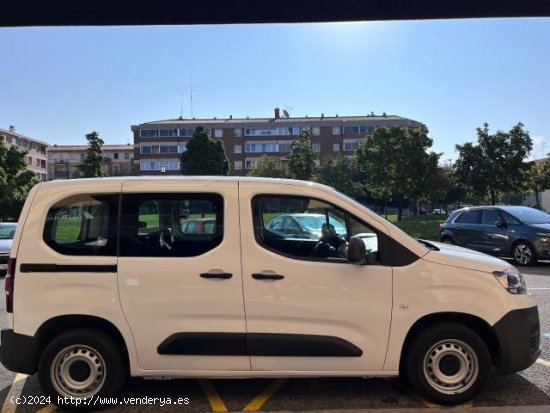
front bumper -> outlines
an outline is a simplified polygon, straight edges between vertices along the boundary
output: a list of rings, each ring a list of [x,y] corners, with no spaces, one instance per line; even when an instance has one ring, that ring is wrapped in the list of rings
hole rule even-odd
[[[539,321],[538,306],[528,308],[515,310],[509,312],[494,325],[494,329],[500,346],[500,358],[497,363],[496,369],[498,374],[507,374],[517,372],[525,369],[531,366],[541,354],[540,343],[540,325]]]
[[[35,373],[37,368],[34,356],[34,337],[16,333],[10,329],[3,329],[0,334],[1,341],[0,346],[0,361],[4,366],[7,369],[11,371],[31,375]]]

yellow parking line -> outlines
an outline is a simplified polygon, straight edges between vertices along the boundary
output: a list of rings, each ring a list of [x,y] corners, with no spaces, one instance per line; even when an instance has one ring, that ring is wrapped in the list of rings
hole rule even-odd
[[[550,361],[545,360],[541,358],[540,358],[536,360],[536,362],[547,367],[550,367]]]
[[[243,411],[256,411],[260,410],[263,406],[287,381],[287,379],[277,379],[268,386],[249,403],[244,407]]]
[[[24,386],[26,380],[29,375],[18,373],[15,377],[8,394],[6,398],[2,407],[1,413],[14,413],[18,405],[11,402],[12,398],[16,398],[20,396]]]
[[[212,384],[209,380],[198,380],[199,383],[207,397],[211,406],[213,412],[227,412],[228,410],[223,401],[217,392]]]
[[[51,413],[57,410],[57,406],[50,404],[36,411],[36,413]]]

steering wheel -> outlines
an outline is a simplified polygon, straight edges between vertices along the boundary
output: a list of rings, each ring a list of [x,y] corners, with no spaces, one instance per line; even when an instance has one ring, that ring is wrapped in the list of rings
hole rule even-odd
[[[165,248],[169,250],[171,250],[176,239],[175,236],[173,229],[170,227],[166,227],[160,232],[159,239],[159,243],[161,248]]]

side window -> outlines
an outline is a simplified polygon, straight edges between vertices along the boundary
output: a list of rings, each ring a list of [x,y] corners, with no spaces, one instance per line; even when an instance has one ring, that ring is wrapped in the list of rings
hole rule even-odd
[[[118,195],[90,195],[86,194],[67,198],[53,205],[48,212],[44,229],[43,238],[46,244],[59,253],[67,255],[92,255],[115,256],[117,252],[116,244],[118,209]]]
[[[314,198],[270,195],[257,196],[252,200],[255,235],[257,242],[265,248],[282,255],[297,259],[336,262],[347,262],[347,250],[349,239],[353,237],[359,237],[365,244],[367,255],[367,262],[371,264],[379,264],[379,235],[365,223],[355,217],[335,206]]]
[[[482,211],[482,224],[485,225],[490,225],[495,226],[497,221],[499,221],[502,219],[498,211],[493,209],[486,209]]]
[[[191,257],[203,254],[217,247],[223,241],[223,198],[218,194],[187,193],[167,194],[156,194],[127,194],[122,196],[122,206],[120,240],[120,255],[128,257],[144,256],[149,257]]]
[[[469,224],[479,224],[480,222],[480,216],[481,210],[468,210],[470,211],[465,211],[460,215],[459,215],[455,221],[456,223]]]

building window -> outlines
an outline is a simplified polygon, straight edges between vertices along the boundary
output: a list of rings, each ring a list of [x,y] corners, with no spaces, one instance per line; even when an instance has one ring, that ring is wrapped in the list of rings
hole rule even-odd
[[[124,159],[126,160],[130,159],[130,154],[129,152],[125,152],[124,155]]]
[[[320,127],[314,127],[313,126],[312,131],[313,136],[319,136],[320,134]]]
[[[248,153],[269,153],[278,152],[278,145],[275,143],[256,143],[252,144],[250,143],[246,143],[245,146],[245,152]]]
[[[242,161],[238,160],[240,161],[234,161],[234,170],[241,170],[243,169],[243,165]]]
[[[179,129],[179,136],[182,137],[191,137],[193,134],[193,129],[189,128],[185,129]]]
[[[359,132],[359,127],[357,126],[345,126],[344,129],[344,134],[358,134]]]
[[[311,146],[314,152],[319,153],[321,149],[321,147],[320,143],[313,143]]]
[[[160,129],[159,132],[159,136],[162,137],[174,137],[178,135],[178,130],[176,129]]]
[[[178,161],[140,161],[140,171],[150,171],[171,170],[179,170],[180,166]]]
[[[332,127],[332,135],[340,135],[341,133],[341,128],[338,126],[334,126],[336,127]]]
[[[276,129],[245,129],[245,136],[269,136],[276,135],[278,134],[278,130]]]
[[[234,153],[237,154],[241,154],[242,152],[242,145],[234,145]]]
[[[160,153],[177,153],[178,151],[178,146],[176,145],[161,145],[160,148]]]
[[[214,132],[216,138],[222,138],[223,136],[223,130],[221,129],[215,129]]]
[[[185,143],[181,143],[183,144],[178,145],[178,153],[182,153],[186,151],[186,146],[187,144]]]
[[[28,158],[28,164],[31,165],[32,165],[32,158],[30,155]]]
[[[240,128],[235,128],[234,131],[234,137],[242,137],[242,129]]]
[[[344,141],[344,147],[343,145],[344,151],[354,151],[358,150],[361,145],[363,141],[364,140],[357,139],[359,140],[354,140]]]
[[[339,152],[340,150],[340,145],[339,143],[335,143],[334,145],[333,143],[333,151],[335,152]]]
[[[141,130],[140,131],[140,137],[157,137],[158,135],[158,130],[156,129],[143,129]]]
[[[150,146],[141,146],[140,149],[141,154],[151,154],[152,152],[152,147]]]
[[[118,160],[119,158],[119,153],[114,153],[114,155],[113,155],[115,160]]]

